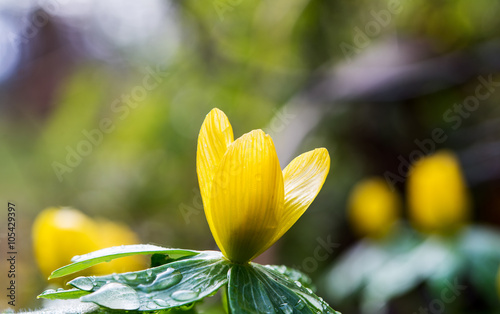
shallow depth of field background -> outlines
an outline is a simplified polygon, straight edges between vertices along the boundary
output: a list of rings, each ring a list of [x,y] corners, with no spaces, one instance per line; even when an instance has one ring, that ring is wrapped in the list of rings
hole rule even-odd
[[[273,136],[282,167],[300,153],[319,147],[327,147],[333,161],[325,186],[306,213],[278,243],[257,261],[301,268],[316,281],[319,293],[337,310],[361,314],[359,294],[341,302],[330,295],[327,275],[342,256],[363,240],[347,219],[348,198],[357,181],[371,176],[391,177],[402,200],[401,221],[408,226],[407,179],[408,166],[421,156],[445,149],[456,154],[470,195],[470,214],[465,226],[482,226],[498,231],[500,224],[500,53],[500,2],[487,0],[341,1],[292,0],[255,1],[245,0],[173,1],[73,1],[53,0],[23,3],[11,0],[0,3],[0,239],[2,256],[0,278],[5,278],[7,200],[16,204],[18,260],[17,265],[17,308],[39,308],[42,303],[35,298],[48,284],[35,262],[31,229],[36,215],[47,207],[70,206],[95,219],[105,219],[125,224],[136,233],[141,243],[202,250],[216,249],[201,206],[195,166],[197,134],[205,116],[215,106],[224,111],[231,121],[236,137],[260,127]],[[445,302],[439,313],[498,313],[500,306],[489,294],[500,296],[493,283],[498,265],[487,271],[484,289],[476,282],[462,292],[455,302]],[[384,306],[389,313],[413,313],[437,304],[423,279]],[[335,243],[332,249],[314,253],[321,241]],[[481,91],[488,96],[477,98],[478,86],[490,81]],[[0,310],[6,307],[5,292],[0,293]],[[332,284],[342,288],[342,280]],[[440,140],[431,139],[437,131]],[[360,264],[370,265],[370,258]]]

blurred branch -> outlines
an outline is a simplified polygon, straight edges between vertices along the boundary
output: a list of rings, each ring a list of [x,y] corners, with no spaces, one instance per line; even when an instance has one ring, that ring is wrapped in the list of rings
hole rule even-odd
[[[319,81],[304,92],[307,98],[317,103],[327,104],[342,101],[356,102],[363,101],[376,102],[399,101],[424,95],[448,88],[463,83],[477,75],[494,73],[500,70],[500,61],[497,57],[500,53],[500,39],[495,39],[468,49],[454,52],[436,57],[432,57],[428,47],[424,44],[419,42],[406,42],[386,41],[372,46],[364,53],[351,62],[340,63],[324,74],[319,74]]]
[[[330,117],[344,108],[341,104],[365,102],[388,102],[401,101],[437,92],[463,83],[479,75],[490,74],[500,71],[500,38],[467,49],[431,58],[430,49],[423,42],[399,42],[388,40],[373,45],[350,62],[345,61],[327,69],[320,69],[311,79],[309,84],[286,103],[282,110],[295,118],[273,135],[280,160],[285,164],[294,156],[301,142],[325,117]],[[472,180],[482,180],[500,176],[500,171],[490,172],[486,171],[491,165],[482,164],[478,174],[474,174]],[[490,144],[487,148],[481,149],[482,153],[492,152],[497,144]],[[465,158],[470,159],[478,154],[471,151],[465,154]],[[489,173],[484,177],[484,171]],[[490,156],[496,157],[496,153]]]

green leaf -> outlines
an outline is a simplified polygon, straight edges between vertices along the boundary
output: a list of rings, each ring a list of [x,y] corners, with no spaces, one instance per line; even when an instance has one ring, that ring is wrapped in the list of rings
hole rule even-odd
[[[492,275],[497,272],[500,261],[500,246],[497,244],[500,243],[500,233],[496,230],[481,226],[470,226],[464,230],[460,236],[459,247],[465,262],[466,268],[463,272],[469,276],[471,282],[484,298],[488,300],[492,306],[498,306],[499,302],[496,286],[497,285],[496,276]]]
[[[197,251],[177,249],[171,249],[153,245],[147,245],[142,244],[138,245],[131,245],[112,247],[100,250],[83,255],[73,257],[72,261],[73,263],[62,267],[56,270],[50,275],[49,279],[56,278],[71,274],[82,270],[103,262],[108,262],[114,259],[134,255],[145,255],[159,253],[164,254],[168,254],[172,259],[199,254]]]
[[[71,289],[67,290],[59,289],[56,290],[52,289],[48,289],[38,296],[36,297],[38,298],[51,299],[49,300],[60,299],[66,300],[69,299],[76,299],[81,297],[90,293],[86,291],[78,289]]]
[[[160,266],[173,261],[168,255],[156,253],[151,256],[151,266],[149,267],[155,267]]]
[[[382,301],[373,303],[385,302],[387,293],[398,293],[403,292],[402,287],[410,289],[419,283],[419,272],[413,271],[423,265],[419,260],[418,253],[414,258],[410,258],[413,252],[423,243],[423,239],[406,225],[397,225],[398,238],[388,237],[377,241],[367,238],[361,240],[339,257],[334,265],[326,274],[322,280],[329,298],[333,300],[343,301],[361,296],[361,302],[375,298]],[[417,265],[410,265],[409,260],[415,260]],[[381,284],[373,285],[374,281]],[[403,277],[394,274],[404,274]],[[374,287],[368,290],[368,286]],[[367,259],[371,263],[366,263]],[[369,298],[365,297],[370,294]]]
[[[115,310],[137,311],[184,310],[192,308],[196,302],[214,294],[223,286],[227,285],[228,310],[232,313],[256,313],[260,312],[273,313],[337,313],[312,291],[310,278],[303,273],[283,266],[265,266],[253,263],[244,265],[234,264],[225,259],[220,252],[210,251],[201,252],[167,249],[160,248],[155,254],[157,262],[163,265],[140,271],[104,276],[79,277],[69,282],[75,289],[63,291],[47,291],[38,297],[53,299],[62,298],[79,298],[83,302],[93,303],[103,308]],[[76,264],[81,262],[83,266],[119,256],[127,256],[130,252],[123,248],[113,248],[75,258]],[[152,252],[150,245],[147,250],[142,247],[133,252]]]
[[[246,265],[233,264],[230,270],[228,286],[228,297],[230,313],[283,313],[287,314],[294,313],[338,313],[319,297],[314,294],[311,289],[304,286],[300,281],[289,278],[273,267],[258,265],[260,264],[251,263]]]
[[[284,266],[285,265],[262,265],[265,267],[275,271],[279,272],[285,276],[293,281],[297,281],[305,287],[315,291],[316,289],[310,277],[304,273],[298,270]]]
[[[91,302],[104,307],[112,309],[149,311],[181,307],[188,308],[196,302],[216,293],[219,288],[227,283],[227,274],[231,264],[224,258],[220,252],[206,251],[193,256],[141,271],[95,277],[79,277],[67,283],[78,289],[91,292],[80,299],[85,302]]]

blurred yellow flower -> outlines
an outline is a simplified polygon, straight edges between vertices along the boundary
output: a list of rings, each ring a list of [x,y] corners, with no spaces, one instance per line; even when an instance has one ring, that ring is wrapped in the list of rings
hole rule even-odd
[[[401,202],[398,194],[394,191],[392,191],[385,180],[377,177],[362,180],[354,186],[348,201],[348,217],[352,226],[358,235],[363,236],[367,236],[377,238],[382,237],[387,234],[398,220],[400,215],[401,207]]]
[[[99,249],[122,245],[141,244],[137,236],[128,226],[124,224],[106,220],[97,220],[96,222],[100,231],[99,236],[100,236]],[[144,256],[138,255],[116,259],[108,263],[103,263],[96,265],[96,272],[107,274],[115,272],[120,273],[131,271],[141,270],[149,266],[148,260]]]
[[[462,225],[467,220],[469,212],[469,197],[468,193],[458,160],[452,152],[446,151],[441,151],[431,156],[423,158],[416,162],[412,170],[409,175],[408,186],[408,198],[410,219],[415,226],[423,231],[432,232],[443,232],[452,231]]]
[[[112,246],[135,244],[139,243],[137,237],[128,227],[109,221],[94,221],[76,209],[68,208],[49,208],[42,211],[35,220],[32,231],[34,251],[36,260],[43,275],[48,277],[52,271],[70,263],[72,257]],[[138,270],[148,265],[142,256],[132,256],[114,260],[108,263],[103,263],[95,266],[88,271],[94,275],[100,275],[118,272]]]
[[[330,168],[330,158],[326,149],[319,148],[296,157],[282,172],[272,139],[261,130],[254,130],[233,141],[232,128],[225,114],[220,109],[213,109],[206,117],[199,133],[197,153],[197,173],[207,221],[217,244],[224,255],[233,262],[242,263],[248,262],[263,252],[273,244],[294,224],[310,205],[322,187]]]

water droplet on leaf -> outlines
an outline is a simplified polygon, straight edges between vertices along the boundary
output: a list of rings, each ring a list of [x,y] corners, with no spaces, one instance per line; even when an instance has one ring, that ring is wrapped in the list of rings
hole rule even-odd
[[[78,278],[71,280],[73,281],[68,282],[68,284],[73,286],[81,290],[90,291],[94,288],[94,282],[88,277],[78,277]]]
[[[157,275],[155,280],[149,284],[142,284],[137,287],[144,291],[148,292],[153,291],[164,290],[173,286],[177,284],[182,280],[182,276],[180,272],[172,268],[168,268],[167,270]]]
[[[158,306],[165,307],[169,307],[170,305],[166,300],[160,299],[155,299],[153,300]]]
[[[295,306],[296,309],[301,310],[305,307],[305,305],[303,301],[299,299],[296,305]]]
[[[174,292],[173,292],[171,296],[174,300],[179,301],[186,301],[191,300],[199,296],[199,292],[194,291],[190,290],[179,290]]]
[[[285,303],[281,305],[280,308],[281,311],[286,314],[290,314],[293,313],[293,308],[287,303]]]
[[[158,309],[158,305],[155,302],[151,301],[147,303],[146,307],[149,309],[154,310]]]
[[[119,283],[110,283],[105,285],[95,292],[91,294],[81,297],[81,300],[85,302],[92,302],[105,307],[112,309],[131,310],[136,310],[141,306],[138,294],[130,287],[126,285]]]
[[[128,273],[123,275],[126,280],[132,281],[136,280],[138,276],[137,275],[136,273]]]

